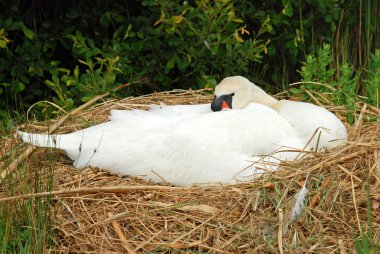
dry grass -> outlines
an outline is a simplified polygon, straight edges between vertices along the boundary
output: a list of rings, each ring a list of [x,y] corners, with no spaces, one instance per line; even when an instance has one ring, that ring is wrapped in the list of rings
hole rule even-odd
[[[249,183],[230,186],[179,188],[168,186],[159,186],[134,178],[113,176],[101,170],[88,168],[82,171],[74,169],[70,161],[60,153],[55,163],[54,184],[54,193],[50,194],[44,193],[39,196],[51,196],[54,201],[54,227],[56,235],[52,252],[121,253],[245,253],[349,253],[354,247],[354,239],[361,234],[366,234],[373,225],[375,236],[379,235],[380,214],[379,210],[380,200],[379,188],[380,182],[380,122],[367,122],[365,117],[359,117],[361,112],[368,116],[380,114],[375,110],[358,103],[358,112],[357,123],[349,128],[350,136],[350,144],[325,153],[315,154],[306,160],[286,164],[277,172],[264,176]],[[108,113],[111,109],[145,108],[147,104],[163,102],[169,104],[195,104],[209,102],[213,96],[201,91],[177,91],[101,103],[72,117],[60,128],[58,132],[69,132],[80,129],[94,123],[106,121]],[[311,172],[307,183],[307,206],[302,217],[286,227],[295,194],[302,186],[309,171]],[[33,182],[34,172],[50,165],[45,149],[39,149],[28,159],[27,180]],[[18,195],[0,187],[0,202],[16,202],[20,199]],[[3,139],[1,149],[3,155],[16,145],[14,139]],[[34,123],[28,127],[40,131],[47,130],[47,125],[53,123]],[[368,200],[372,209],[372,224],[368,223],[367,208]],[[339,116],[345,109],[325,106]],[[6,164],[6,156],[0,163]],[[15,199],[4,201],[10,197],[16,197]]]

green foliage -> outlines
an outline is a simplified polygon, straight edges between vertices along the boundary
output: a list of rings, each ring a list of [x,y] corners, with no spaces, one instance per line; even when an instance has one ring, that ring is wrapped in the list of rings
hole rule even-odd
[[[354,115],[356,107],[356,103],[355,99],[358,92],[358,88],[360,73],[355,71],[353,67],[348,64],[343,64],[337,72],[332,66],[331,46],[325,43],[318,51],[318,56],[308,55],[306,61],[301,68],[300,73],[303,82],[306,82],[299,88],[294,88],[289,90],[293,93],[298,94],[302,93],[303,88],[315,93],[330,93],[331,95],[330,100],[336,105],[344,105],[348,110],[347,117],[350,123],[354,123]],[[303,94],[305,99],[310,99],[307,94]],[[318,85],[309,81],[319,82],[322,84]]]
[[[322,44],[324,45],[318,51],[317,56],[309,55],[307,56],[306,61],[301,68],[300,74],[303,81],[314,81],[318,82],[327,83],[331,81],[335,73],[335,69],[330,68],[331,62],[332,61],[331,54],[330,45],[326,44]]]
[[[50,237],[52,228],[52,215],[51,204],[52,200],[49,198],[33,198],[27,199],[2,202],[0,208],[0,253],[45,253],[52,240]],[[29,166],[23,164],[17,170],[11,174],[2,182],[2,186],[9,196],[16,196],[22,194],[26,194],[38,192],[52,191],[53,185],[53,176],[55,161],[55,154],[50,151],[46,155],[51,161],[51,166],[48,170],[29,172]],[[15,154],[9,154],[11,158]],[[39,162],[31,162],[32,165]],[[9,152],[14,153],[15,149]]]
[[[0,230],[0,249],[1,253],[43,253],[51,239],[46,239],[49,237],[50,225],[50,202],[43,200],[38,200],[32,201],[28,200],[20,204],[21,210],[15,212],[14,206],[6,205],[0,208],[1,213],[0,218],[0,224],[2,227]]]
[[[125,94],[150,92],[157,89],[163,90],[177,88],[198,88],[215,85],[223,76],[241,74],[249,76],[251,63],[261,61],[266,51],[266,46],[269,40],[264,41],[259,38],[270,30],[265,22],[256,29],[248,29],[244,21],[238,16],[234,2],[228,0],[211,2],[205,1],[198,1],[192,4],[186,2],[180,3],[169,1],[146,0],[139,3],[125,3],[121,0],[110,3],[98,1],[93,5],[82,5],[73,1],[61,8],[53,8],[56,12],[45,17],[39,14],[46,14],[36,2],[28,3],[17,1],[10,3],[12,12],[5,14],[5,18],[0,21],[1,34],[0,39],[1,50],[5,57],[0,68],[0,77],[3,81],[0,85],[0,95],[3,99],[0,108],[0,114],[12,114],[9,109],[21,110],[19,102],[27,106],[47,96],[60,107],[67,110],[101,93],[108,92],[118,85],[144,77],[150,77],[149,85],[130,88]],[[45,105],[41,111],[50,114],[56,110]],[[19,15],[30,9],[29,16]],[[134,10],[134,15],[130,14],[130,8]]]
[[[374,228],[375,230],[375,225],[373,221],[372,207],[371,203],[371,199],[368,186],[367,184],[366,188],[367,194],[367,222],[366,229],[367,227],[367,232],[365,232],[362,224],[358,225],[360,226],[360,236],[355,239],[354,243],[355,245],[355,249],[358,254],[372,254],[379,253],[380,249],[380,235],[375,235]]]
[[[95,0],[90,6],[85,0],[58,2],[54,5],[41,5],[38,1],[6,0],[0,2],[0,54],[0,118],[4,120],[14,116],[36,102],[47,99],[65,110],[69,110],[94,96],[111,90],[121,84],[147,77],[149,82],[129,87],[118,95],[122,96],[178,88],[199,88],[213,85],[227,75],[244,75],[265,88],[279,89],[286,88],[289,81],[298,81],[302,60],[310,66],[304,72],[304,80],[321,78],[320,82],[336,82],[338,87],[346,81],[336,79],[344,73],[347,82],[360,76],[359,83],[344,92],[350,94],[354,91],[365,93],[371,103],[377,103],[377,88],[372,82],[377,74],[376,64],[369,65],[372,50],[380,47],[377,33],[379,26],[376,5],[368,1],[348,0],[339,4],[334,0],[274,1],[256,2],[241,0],[158,1],[154,0],[132,1],[107,1]],[[33,112],[37,115],[54,113],[57,109],[45,104],[39,104]],[[318,54],[321,43],[326,41],[332,47],[328,55]],[[374,75],[362,79],[366,69]],[[359,28],[357,23],[359,19],[363,20]],[[7,127],[13,123],[7,120]],[[320,71],[318,76],[311,76]]]
[[[364,95],[368,97],[367,101],[372,104],[378,107],[379,107],[379,101],[380,79],[380,49],[377,49],[373,55],[372,56],[370,64],[367,73],[368,73],[366,78],[364,81],[365,87],[365,91]]]
[[[0,48],[6,48],[7,44],[11,41],[5,36],[5,31],[3,27],[1,30],[0,28]]]
[[[212,75],[219,78],[219,74],[222,73],[227,76],[239,73],[249,73],[249,63],[261,61],[266,44],[259,39],[259,35],[265,32],[265,25],[258,30],[256,36],[250,36],[251,32],[247,30],[243,20],[235,14],[236,12],[232,1],[216,1],[212,4],[205,1],[198,2],[194,7],[188,4],[181,6],[177,6],[169,5],[164,1],[160,3],[161,13],[160,19],[155,24],[163,41],[167,41],[169,45],[173,48],[163,69],[166,74],[174,73],[179,74],[183,73],[192,76],[192,73],[197,73],[194,80],[201,87],[207,84],[208,79],[207,76]],[[162,77],[157,80],[164,83],[167,77]],[[151,3],[156,3],[152,1],[144,1],[143,4]]]

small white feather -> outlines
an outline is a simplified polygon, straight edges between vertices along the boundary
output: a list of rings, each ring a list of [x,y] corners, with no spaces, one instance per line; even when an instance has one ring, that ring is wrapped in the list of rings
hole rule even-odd
[[[299,190],[295,196],[295,200],[294,205],[291,210],[286,217],[287,218],[286,221],[285,226],[283,229],[284,233],[287,233],[288,229],[289,231],[289,226],[296,220],[300,217],[304,209],[305,204],[305,200],[308,189],[305,187],[306,183],[306,180],[305,183],[303,187]]]
[[[299,190],[295,196],[295,202],[294,206],[292,210],[292,214],[290,219],[293,221],[299,218],[304,208],[305,204],[305,200],[307,192],[308,191],[305,185],[306,183],[306,181],[303,187],[302,187],[300,191]]]
[[[307,183],[310,172],[309,172],[305,180],[303,187],[296,193],[295,197],[295,201],[293,206],[289,214],[288,214],[286,223],[284,228],[285,234],[289,228],[290,224],[294,221],[298,219],[301,215],[304,209],[305,205],[305,201],[308,190],[306,187],[306,183]]]

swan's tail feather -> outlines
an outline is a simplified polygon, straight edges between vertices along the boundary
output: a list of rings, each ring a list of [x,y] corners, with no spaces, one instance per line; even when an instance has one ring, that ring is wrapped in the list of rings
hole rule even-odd
[[[41,134],[37,134],[19,131],[17,131],[17,135],[25,142],[39,147],[61,148],[60,145],[60,136],[62,135],[53,135]]]

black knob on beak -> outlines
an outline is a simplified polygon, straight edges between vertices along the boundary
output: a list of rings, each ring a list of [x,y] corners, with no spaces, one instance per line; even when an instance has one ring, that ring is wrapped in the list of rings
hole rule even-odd
[[[232,109],[232,98],[234,94],[230,94],[228,95],[214,96],[214,98],[211,104],[211,110],[215,112],[216,111],[220,111],[227,108],[230,109]]]

